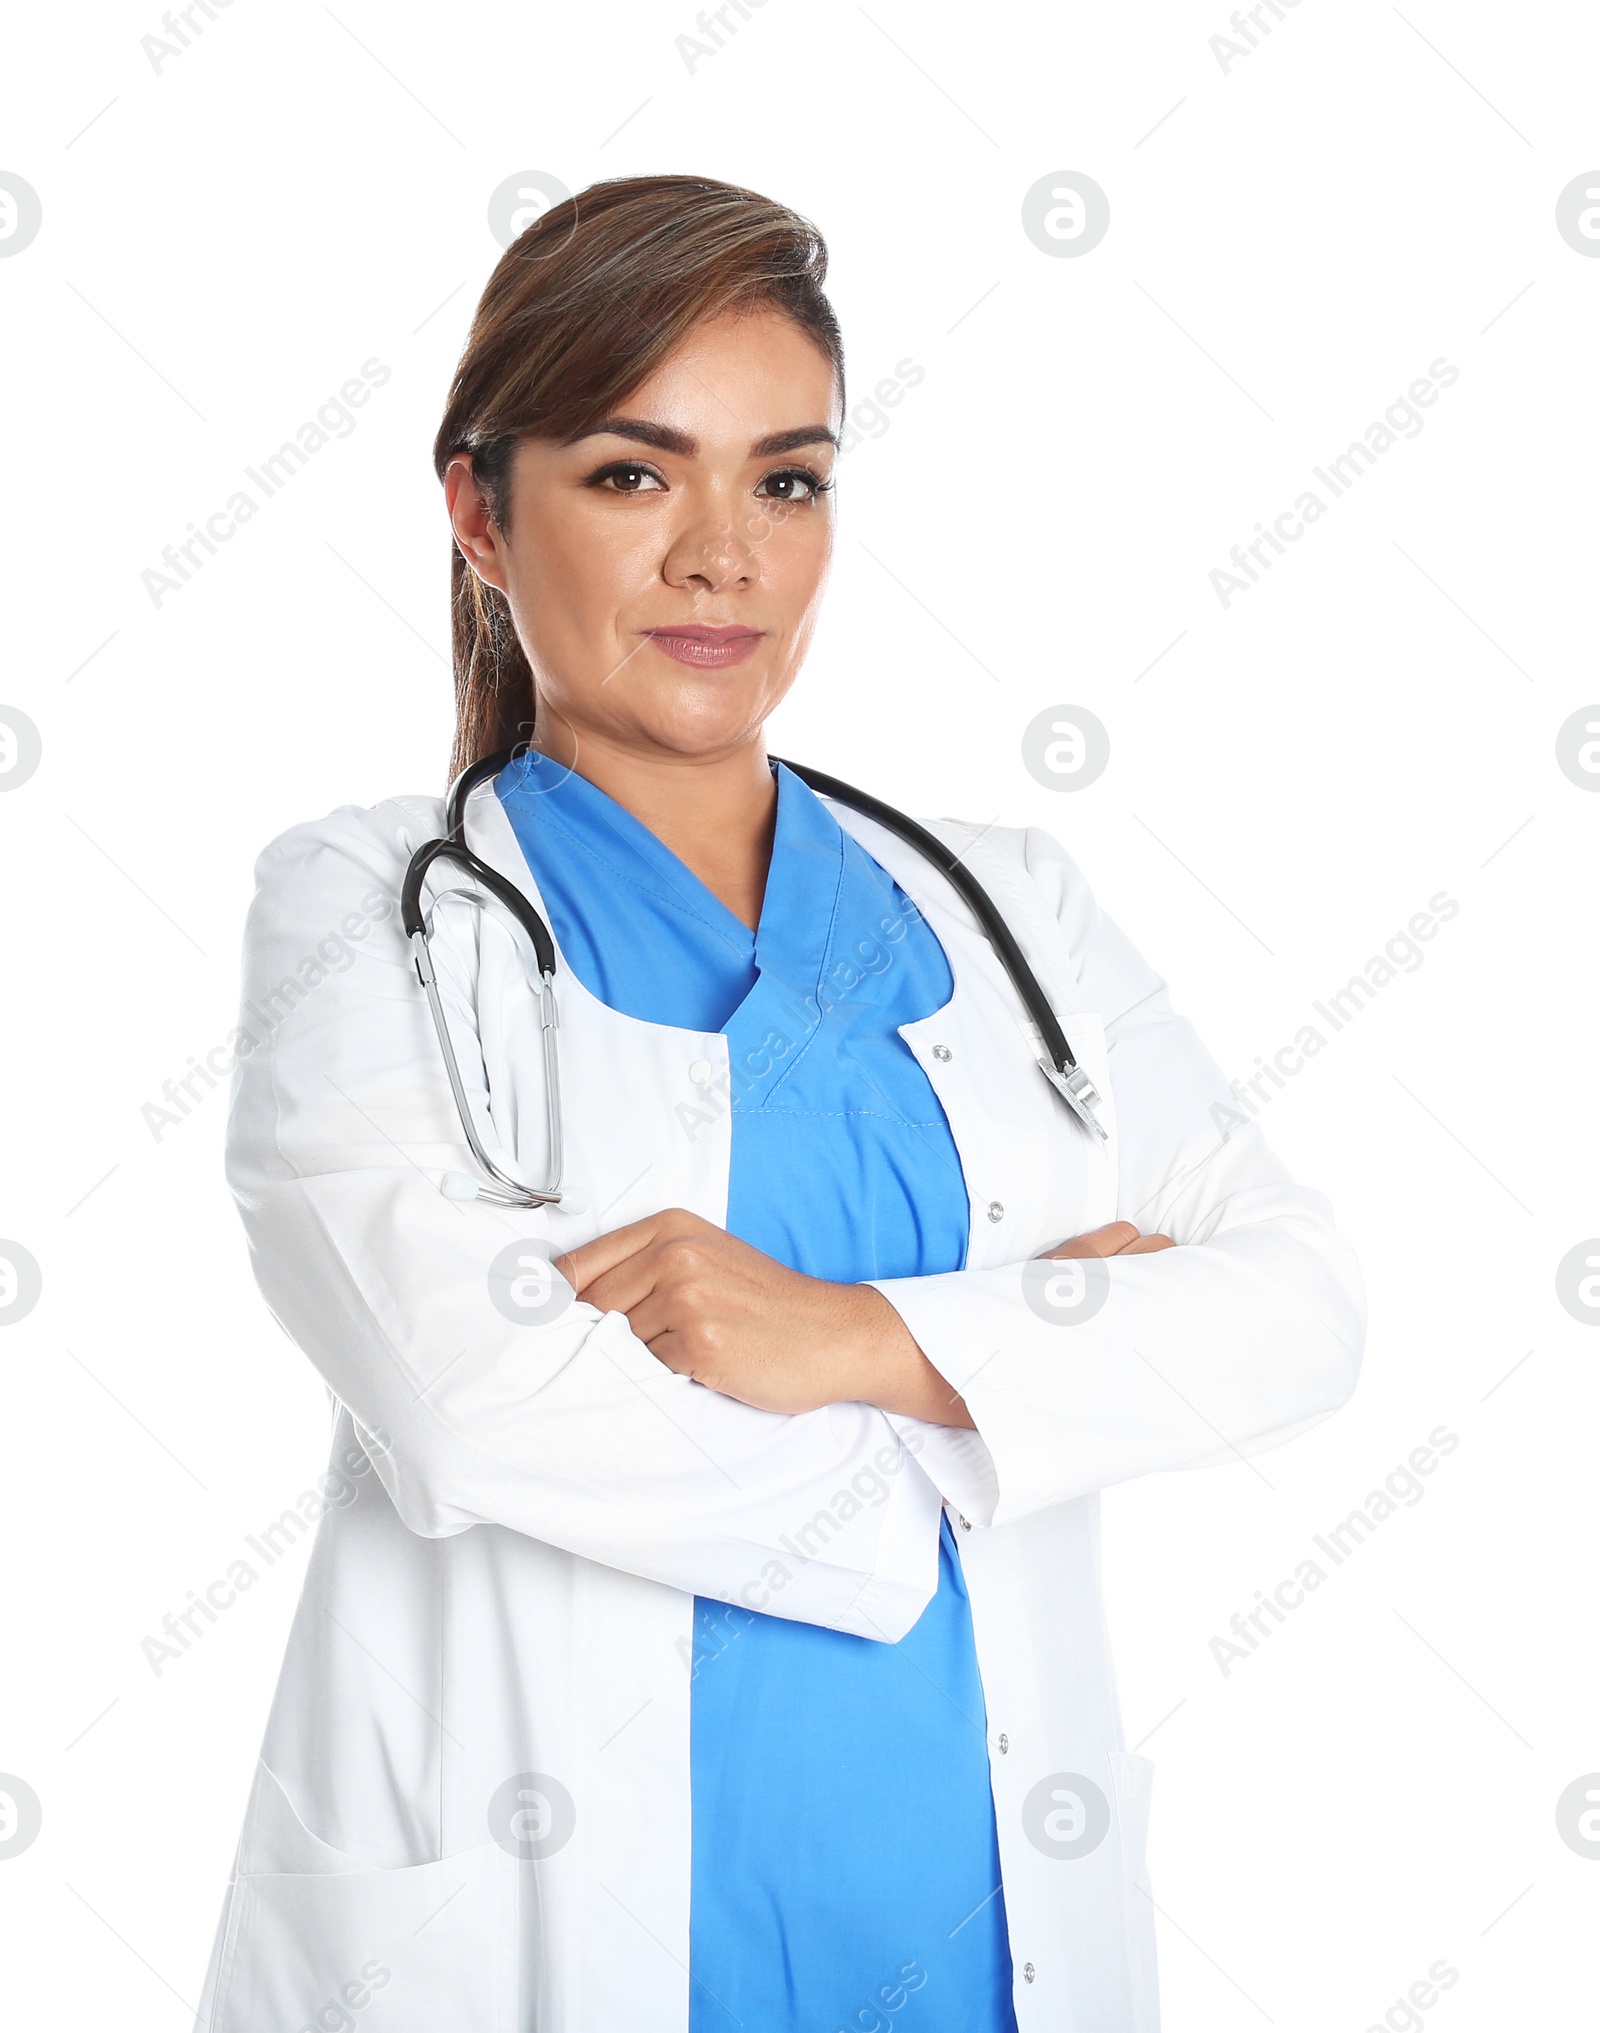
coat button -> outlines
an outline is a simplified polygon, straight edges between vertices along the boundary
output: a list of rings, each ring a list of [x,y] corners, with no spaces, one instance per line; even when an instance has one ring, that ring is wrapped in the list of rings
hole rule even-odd
[[[713,1073],[712,1063],[704,1059],[698,1059],[691,1063],[688,1070],[691,1081],[697,1084],[706,1084],[711,1080]]]
[[[1007,1753],[1009,1749],[1009,1736],[1005,1733],[1001,1733],[998,1738],[998,1749],[1002,1755]]]
[[[1030,1984],[1034,1982],[1036,1977],[1035,1966],[1029,1961],[1023,1968],[1024,1980]]]
[[[949,1047],[941,1043],[932,1046],[932,1054],[934,1058],[942,1062],[947,1062],[951,1060],[953,1055]]]
[[[992,1223],[999,1223],[1004,1217],[1005,1210],[1003,1204],[997,1200],[988,1203],[987,1210],[988,1219]]]

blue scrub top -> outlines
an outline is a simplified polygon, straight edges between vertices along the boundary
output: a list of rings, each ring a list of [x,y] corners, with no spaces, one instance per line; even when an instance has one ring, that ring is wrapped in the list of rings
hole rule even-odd
[[[692,1843],[689,2033],[843,2033],[901,2021],[938,2033],[1015,2033],[1010,1965],[986,1743],[986,1717],[960,1558],[947,1516],[941,1530],[938,1591],[911,1632],[892,1645],[696,1598],[691,1694]],[[495,785],[538,886],[563,960],[597,999],[642,1021],[726,1034],[733,1108],[727,1230],[801,1273],[846,1283],[950,1271],[963,1267],[970,1207],[959,1158],[932,1086],[896,1028],[941,1009],[954,989],[945,953],[914,905],[799,778],[777,764],[777,828],[760,921],[753,934],[649,829],[584,778],[532,753],[509,764]],[[860,1502],[882,1501],[888,1487],[867,1470],[857,1478]]]

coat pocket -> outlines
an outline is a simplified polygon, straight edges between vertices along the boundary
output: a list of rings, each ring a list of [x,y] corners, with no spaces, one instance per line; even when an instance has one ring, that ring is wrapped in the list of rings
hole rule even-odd
[[[299,1823],[273,1780],[267,1790],[275,1794],[265,1839],[253,1813],[230,1891],[215,1960],[215,1988],[202,2033],[360,2033],[369,2007],[377,2033],[515,2033],[517,2008],[518,1864],[493,1841],[437,1861],[399,1868],[377,1868],[326,1845]]]
[[[1110,1751],[1108,1757],[1114,1787],[1123,1876],[1122,1893],[1128,1951],[1130,2024],[1133,2033],[1159,2033],[1159,2010],[1155,1911],[1146,1863],[1149,1810],[1154,1767],[1149,1759],[1127,1751]]]

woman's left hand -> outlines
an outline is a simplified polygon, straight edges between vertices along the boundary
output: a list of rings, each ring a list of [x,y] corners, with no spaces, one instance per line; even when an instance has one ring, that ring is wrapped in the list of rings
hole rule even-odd
[[[928,1361],[893,1306],[871,1285],[834,1283],[798,1273],[687,1210],[672,1208],[599,1237],[554,1260],[581,1300],[626,1315],[635,1334],[667,1368],[757,1408],[791,1415],[854,1400],[947,1426],[972,1427],[965,1405]]]

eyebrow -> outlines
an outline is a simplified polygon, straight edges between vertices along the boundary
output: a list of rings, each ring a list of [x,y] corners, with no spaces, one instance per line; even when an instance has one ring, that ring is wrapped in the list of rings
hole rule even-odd
[[[837,435],[825,425],[806,425],[752,442],[751,457],[765,457],[779,455],[811,445],[825,443],[837,447]]]
[[[619,416],[606,418],[567,443],[577,443],[593,435],[614,435],[635,441],[665,452],[693,458],[700,450],[699,442],[693,435],[648,420]],[[757,458],[775,456],[817,444],[837,445],[837,435],[825,425],[814,424],[772,434],[751,442],[750,457]]]

